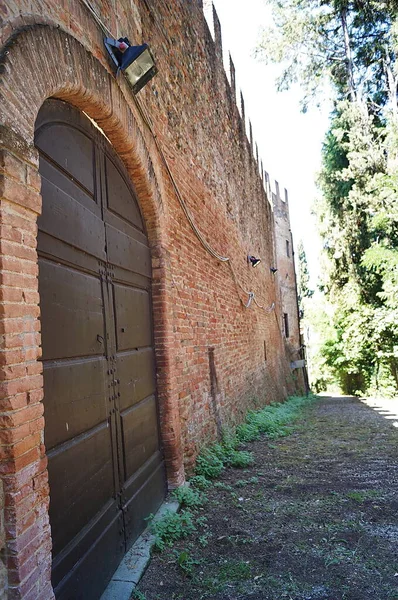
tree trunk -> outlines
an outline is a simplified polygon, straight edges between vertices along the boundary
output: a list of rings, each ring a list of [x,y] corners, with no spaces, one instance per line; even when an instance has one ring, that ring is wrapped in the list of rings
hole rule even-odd
[[[393,357],[390,361],[390,366],[391,372],[394,378],[397,387],[398,389],[398,364],[397,362]]]
[[[345,52],[347,64],[347,71],[350,102],[356,102],[357,96],[355,87],[354,72],[354,68],[352,52],[349,33],[347,21],[347,8],[340,8],[340,16],[341,24],[343,32],[344,40]]]
[[[393,71],[393,67],[392,62],[389,55],[388,48],[386,48],[386,53],[385,66],[387,78],[388,86],[389,104],[390,104],[395,122],[397,121],[398,117],[397,90],[398,86],[397,78]]]

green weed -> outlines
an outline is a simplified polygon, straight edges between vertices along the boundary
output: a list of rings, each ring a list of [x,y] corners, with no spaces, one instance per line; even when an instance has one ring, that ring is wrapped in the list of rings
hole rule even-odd
[[[201,452],[197,458],[195,472],[197,476],[202,476],[208,479],[213,479],[219,477],[224,469],[224,465],[221,459],[213,452],[209,449],[208,449]]]
[[[197,458],[195,473],[197,477],[212,479],[219,477],[225,467],[245,468],[254,464],[253,454],[245,450],[240,450],[239,445],[259,438],[261,434],[266,433],[271,439],[284,436],[291,432],[291,428],[287,424],[293,422],[298,416],[302,407],[310,401],[308,397],[293,397],[282,403],[274,403],[258,411],[249,411],[245,423],[237,427],[235,433],[229,430],[223,432],[221,441],[202,451]]]
[[[209,541],[212,536],[212,534],[208,532],[198,537],[198,542],[201,547],[206,547],[209,543]]]
[[[249,479],[245,480],[241,480],[241,479],[236,481],[235,486],[240,488],[246,486],[250,484],[254,484],[258,483],[258,477],[256,477],[254,476]]]
[[[175,513],[171,511],[166,511],[163,517],[157,521],[153,521],[150,526],[152,532],[155,536],[154,549],[161,552],[166,546],[172,546],[175,541],[185,537],[197,530],[193,522],[191,513],[188,511],[182,511],[179,513]]]
[[[202,507],[207,498],[203,493],[192,488],[187,486],[182,486],[173,491],[172,496],[179,502],[182,507],[191,508],[197,508]]]
[[[189,481],[191,486],[202,491],[210,487],[211,485],[210,481],[204,476],[202,475],[198,475],[191,477]]]
[[[146,598],[145,594],[144,594],[138,590],[135,590],[132,595],[131,599],[134,600],[146,600]]]
[[[214,485],[214,487],[218,489],[222,489],[226,491],[232,491],[233,489],[234,488],[230,485],[223,482],[215,482]]]
[[[195,565],[199,564],[199,561],[195,560],[190,554],[187,550],[182,550],[181,552],[175,551],[177,562],[178,565],[185,575],[190,576],[192,575],[193,571]]]
[[[283,403],[274,403],[269,405],[258,411],[249,411],[247,415],[245,423],[237,427],[236,432],[237,438],[242,442],[252,441],[259,438],[261,434],[266,434],[270,438],[276,438],[285,436],[292,431],[288,425],[297,419],[303,406],[309,402],[310,398],[304,397],[292,397]]]
[[[324,553],[324,563],[326,568],[336,565],[345,564],[348,562],[352,562],[356,557],[356,551],[348,548],[344,545],[339,543],[328,552]]]
[[[198,517],[197,516],[196,523],[199,527],[207,527],[208,518],[206,516],[203,515]]]

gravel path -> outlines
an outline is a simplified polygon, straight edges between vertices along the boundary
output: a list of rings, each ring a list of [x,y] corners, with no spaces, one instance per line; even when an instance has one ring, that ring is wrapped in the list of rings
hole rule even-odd
[[[133,598],[152,600],[283,600],[398,600],[398,431],[393,419],[387,419],[357,399],[348,397],[321,397],[305,408],[292,433],[276,440],[262,439],[246,446],[255,454],[255,465],[245,470],[230,469],[206,491],[208,500],[200,512],[197,532],[154,557]]]

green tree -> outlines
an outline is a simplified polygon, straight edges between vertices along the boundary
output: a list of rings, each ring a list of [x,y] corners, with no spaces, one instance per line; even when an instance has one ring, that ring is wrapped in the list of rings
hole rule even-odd
[[[389,89],[387,82],[389,75],[396,94],[397,80],[392,65],[394,61],[392,23],[394,11],[390,3],[371,0],[352,1],[342,0],[267,0],[272,10],[274,26],[264,29],[262,37],[257,49],[258,56],[265,61],[281,64],[283,69],[277,83],[279,90],[288,89],[292,83],[300,83],[304,91],[303,107],[307,108],[308,101],[328,84],[337,92],[340,99],[361,100],[371,95],[373,101],[377,101],[379,95],[382,102]]]
[[[315,292],[310,287],[310,276],[309,272],[307,259],[304,247],[303,241],[301,239],[298,244],[298,292],[299,308],[302,315],[305,313],[304,300],[306,298],[311,298]]]
[[[395,50],[398,38],[397,2],[331,0],[268,0],[274,15],[275,26],[265,31],[258,53],[267,61],[281,63],[283,70],[278,82],[279,90],[299,81],[304,91],[303,107],[326,85],[333,95],[335,105],[322,153],[322,169],[318,182],[322,195],[315,207],[325,252],[322,287],[330,307],[321,321],[325,339],[320,345],[318,364],[323,364],[347,393],[365,392],[374,381],[379,385],[398,384],[398,119],[397,96],[398,73]]]

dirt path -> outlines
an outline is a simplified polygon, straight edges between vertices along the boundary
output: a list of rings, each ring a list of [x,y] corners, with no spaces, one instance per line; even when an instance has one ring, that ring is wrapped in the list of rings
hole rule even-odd
[[[255,453],[255,465],[245,470],[230,469],[207,490],[208,501],[201,511],[202,523],[197,533],[155,556],[138,588],[135,598],[150,600],[242,600],[398,600],[398,428],[355,398],[320,398],[306,408],[293,433],[287,437],[269,441],[266,437],[247,446]]]

